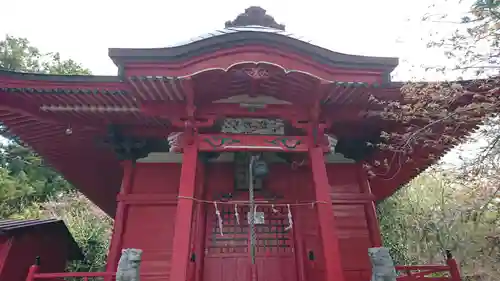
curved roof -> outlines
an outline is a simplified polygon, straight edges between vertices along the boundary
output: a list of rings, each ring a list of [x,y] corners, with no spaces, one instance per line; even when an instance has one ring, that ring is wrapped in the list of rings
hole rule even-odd
[[[222,49],[227,49],[244,46],[259,45],[273,48],[277,48],[308,57],[314,61],[333,67],[347,68],[356,69],[357,68],[381,70],[388,73],[392,72],[398,64],[398,58],[388,57],[376,57],[352,55],[335,52],[312,44],[302,40],[303,38],[282,30],[261,26],[251,25],[242,27],[231,27],[219,30],[206,34],[198,36],[187,41],[176,44],[163,48],[109,48],[109,56],[117,66],[123,66],[124,64],[136,62],[158,62],[158,61],[175,63],[199,56],[216,52]]]
[[[296,35],[287,31],[274,28],[257,25],[252,25],[248,26],[231,27],[215,30],[215,31],[197,36],[185,41],[178,42],[173,44],[166,47],[176,47],[180,46],[185,45],[199,41],[213,37],[234,33],[241,32],[264,32],[283,35],[297,40],[304,41],[310,44],[310,41],[304,39],[304,37]]]

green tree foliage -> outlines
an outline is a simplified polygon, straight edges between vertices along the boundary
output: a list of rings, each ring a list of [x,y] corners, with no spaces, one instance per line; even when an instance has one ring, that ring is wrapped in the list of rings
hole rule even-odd
[[[498,280],[500,273],[497,265],[500,261],[500,246],[498,237],[500,225],[500,201],[490,199],[495,197],[495,187],[486,182],[479,180],[465,182],[456,176],[439,172],[428,172],[413,181],[394,196],[379,204],[378,208],[381,229],[384,233],[384,242],[386,246],[391,247],[394,258],[400,264],[423,264],[444,262],[445,256],[445,250],[451,250],[455,257],[459,260],[464,276],[481,276],[482,280]]]
[[[499,220],[500,208],[498,195],[500,191],[500,136],[498,112],[500,108],[497,97],[500,89],[500,0],[480,0],[474,1],[447,0],[436,1],[423,18],[423,22],[432,22],[435,29],[426,47],[440,49],[449,61],[442,65],[429,66],[427,70],[456,75],[459,80],[464,76],[475,81],[478,88],[484,89],[487,102],[474,99],[478,97],[456,83],[431,83],[428,87],[417,88],[411,82],[403,93],[424,107],[420,109],[416,106],[402,107],[402,113],[411,116],[408,120],[417,119],[407,112],[415,111],[433,122],[423,127],[418,127],[407,136],[401,137],[403,145],[410,143],[415,139],[425,139],[426,129],[433,125],[438,126],[452,124],[452,134],[445,133],[435,138],[437,146],[449,143],[457,144],[456,134],[458,125],[470,119],[486,120],[487,124],[474,134],[472,151],[461,150],[460,153],[465,163],[462,168],[453,170],[453,174],[436,171],[427,172],[416,179],[393,196],[378,205],[378,211],[385,244],[390,247],[395,260],[401,264],[420,264],[440,262],[444,260],[444,250],[451,250],[460,262],[464,276],[481,277],[473,280],[498,280],[500,275],[497,265],[500,261],[500,226]],[[462,116],[460,112],[448,111],[446,106],[462,96],[474,96],[470,105],[463,108],[463,112],[471,112]],[[476,150],[481,144],[475,142],[479,139],[485,144],[483,149]],[[452,32],[448,33],[450,26],[455,28]],[[476,79],[490,76],[488,80]],[[465,13],[457,14],[462,9]],[[428,108],[436,108],[435,112]]]
[[[108,216],[85,197],[77,192],[71,192],[57,198],[49,201],[41,205],[43,216],[56,217],[63,219],[84,252],[85,258],[83,261],[76,261],[70,264],[68,268],[69,271],[80,271],[84,272],[95,271],[105,271],[106,260],[109,243],[109,239],[112,229],[112,220]]]
[[[0,149],[0,218],[42,218],[47,217],[63,219],[86,255],[86,259],[82,262],[76,262],[70,265],[69,270],[76,271],[101,271],[105,263],[111,226],[111,219],[104,214],[82,195],[75,191],[73,187],[56,171],[49,166],[34,151],[19,144],[15,136],[9,134],[8,128],[3,127],[1,132],[5,139],[1,140]],[[63,60],[58,53],[43,53],[26,39],[8,36],[0,43],[0,67],[9,70],[53,74],[77,75],[84,74],[91,74],[89,70],[72,60]]]
[[[437,1],[423,18],[423,20],[447,27],[454,24],[455,28],[451,34],[439,32],[431,33],[431,40],[426,44],[430,48],[436,48],[443,51],[445,56],[449,59],[450,63],[448,66],[432,66],[431,69],[442,71],[448,71],[457,70],[478,76],[485,73],[492,75],[496,75],[500,74],[500,0],[476,0],[470,5],[470,1],[454,0],[447,0],[445,1]],[[456,9],[450,9],[449,13],[444,12],[437,9],[444,3],[450,7],[456,7]],[[461,6],[469,4],[466,14],[456,14],[461,8]]]
[[[0,147],[0,181],[3,181],[0,185],[0,200],[2,203],[0,206],[0,217],[4,217],[19,216],[30,208],[26,208],[36,203],[45,202],[54,196],[57,196],[72,189],[71,185],[61,176],[55,171],[44,164],[43,160],[39,157],[31,150],[13,143],[9,143]]]
[[[0,67],[9,70],[31,72],[39,73],[56,74],[71,75],[90,74],[90,70],[86,69],[80,64],[70,59],[66,60],[62,60],[59,53],[43,53],[29,42],[27,38],[20,38],[6,35],[5,39],[0,42]]]

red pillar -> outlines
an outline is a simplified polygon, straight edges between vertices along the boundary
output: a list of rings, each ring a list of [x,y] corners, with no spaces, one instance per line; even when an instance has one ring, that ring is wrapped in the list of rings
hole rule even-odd
[[[377,217],[375,202],[372,200],[365,204],[365,212],[367,220],[370,236],[372,247],[382,247],[382,238],[378,220]],[[360,163],[358,170],[359,175],[358,179],[364,193],[368,195],[373,195],[371,189],[366,172]]]
[[[330,192],[330,187],[328,180],[323,154],[323,151],[321,147],[313,147],[309,150],[312,169],[313,180],[315,188],[316,200],[322,202],[315,205],[318,214],[320,233],[323,246],[323,250],[325,263],[325,281],[345,281],[341,262],[339,242]]]
[[[196,143],[195,141],[194,143],[185,145],[183,149],[183,161],[181,173],[179,192],[179,197],[176,212],[176,216],[173,241],[173,252],[170,275],[170,280],[177,281],[186,281],[188,276],[188,268],[190,256],[190,248],[191,229],[193,218],[193,210],[194,202],[190,198],[195,198],[197,166],[201,163],[198,160],[198,151]]]
[[[196,256],[196,260],[194,266],[194,281],[200,281],[203,279],[204,257],[206,230],[206,204],[198,204],[196,207],[196,225],[194,238],[192,243],[192,247],[195,251]],[[205,169],[204,165],[199,165],[197,173],[197,189],[196,193],[199,198],[203,198],[205,194]]]
[[[115,272],[117,267],[118,262],[121,254],[122,242],[123,231],[125,226],[126,216],[126,211],[127,207],[125,202],[121,201],[118,201],[114,222],[112,238],[108,254],[106,269],[107,272]],[[122,161],[123,172],[123,176],[120,193],[117,197],[124,196],[130,193],[132,188],[133,182],[133,177],[135,165],[134,161],[130,160]]]
[[[459,267],[456,261],[453,257],[450,251],[446,251],[447,258],[446,262],[449,267],[450,267],[450,271],[451,279],[454,281],[458,281],[462,280],[461,277],[459,269]]]

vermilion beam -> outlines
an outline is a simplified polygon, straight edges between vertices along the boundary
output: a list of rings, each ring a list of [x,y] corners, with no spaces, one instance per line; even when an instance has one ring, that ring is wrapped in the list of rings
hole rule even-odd
[[[250,108],[247,106],[241,106],[238,104],[209,104],[197,107],[196,110],[196,117],[200,118],[213,117],[260,117],[265,118],[276,117],[286,119],[307,119],[308,114],[307,111],[300,107],[292,105],[266,105],[263,107],[256,107]],[[186,105],[179,103],[165,102],[167,103],[158,103],[145,103],[141,105],[141,111],[148,116],[172,118],[187,118],[188,114],[186,110]]]
[[[199,134],[199,147],[200,151],[260,151],[293,152],[308,152],[308,147],[307,136],[276,136],[254,135],[210,134]]]

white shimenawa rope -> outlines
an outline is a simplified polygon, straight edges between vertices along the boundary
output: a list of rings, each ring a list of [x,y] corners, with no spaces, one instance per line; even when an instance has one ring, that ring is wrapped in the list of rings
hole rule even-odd
[[[328,204],[327,202],[323,201],[295,202],[297,203],[272,203],[268,201],[256,200],[253,202],[256,203],[262,206],[281,206],[285,207],[289,205],[292,206],[309,206],[314,209],[316,203],[317,204]],[[250,201],[246,200],[224,201],[218,201],[198,199],[193,197],[185,196],[179,196],[176,198],[181,199],[185,199],[190,200],[201,203],[215,204],[213,203],[222,204],[236,204],[240,205],[249,206],[250,205]]]

